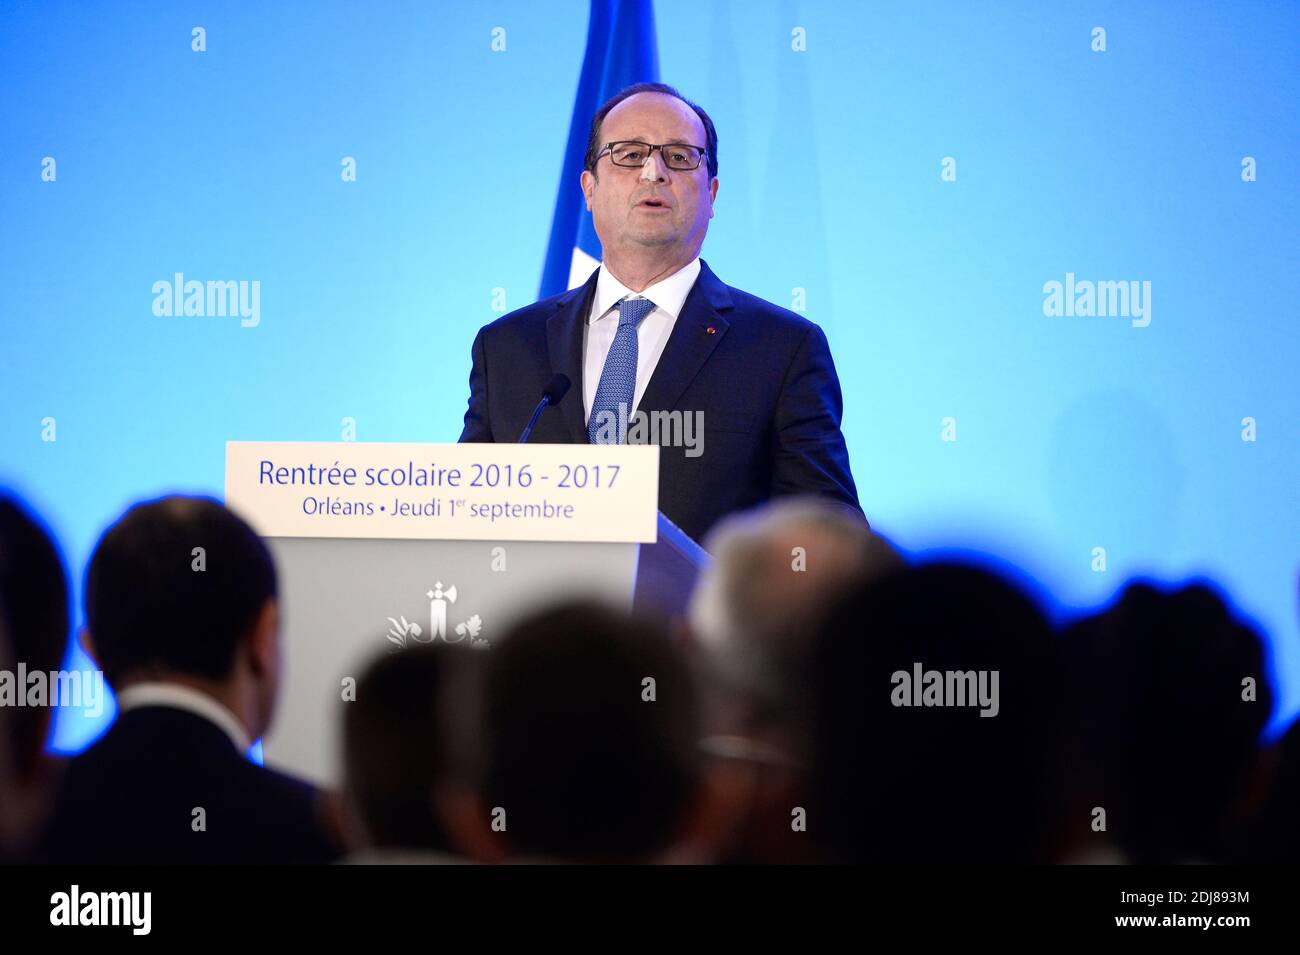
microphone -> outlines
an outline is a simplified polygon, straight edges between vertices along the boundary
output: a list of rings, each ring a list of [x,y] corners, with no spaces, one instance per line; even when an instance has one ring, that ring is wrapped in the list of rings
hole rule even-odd
[[[519,443],[526,443],[532,432],[544,408],[549,404],[555,405],[566,395],[571,385],[570,379],[562,373],[557,373],[552,378],[544,391],[541,399],[519,439]]]

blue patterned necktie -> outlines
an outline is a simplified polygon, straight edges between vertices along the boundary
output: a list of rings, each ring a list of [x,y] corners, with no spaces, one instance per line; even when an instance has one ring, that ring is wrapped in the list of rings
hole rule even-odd
[[[627,426],[632,410],[638,359],[637,325],[656,305],[647,298],[625,299],[619,302],[619,324],[604,366],[588,419],[588,435],[590,443],[625,443]],[[611,436],[610,420],[620,422]]]

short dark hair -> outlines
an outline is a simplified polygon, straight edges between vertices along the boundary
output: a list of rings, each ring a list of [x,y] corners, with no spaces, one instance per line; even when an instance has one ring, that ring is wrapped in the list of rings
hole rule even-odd
[[[62,557],[51,535],[17,499],[6,495],[0,498],[0,629],[8,631],[15,662],[22,661],[29,670],[46,672],[58,669],[66,652],[70,627],[69,597],[67,576]],[[15,756],[24,772],[31,769],[43,749],[51,711],[47,708],[17,708],[11,722]]]
[[[273,557],[263,541],[243,520],[212,498],[173,496],[134,505],[100,540],[88,566],[85,589],[86,617],[101,667],[111,685],[136,669],[149,668],[219,680],[230,676],[239,646],[268,599],[276,597],[277,583]],[[195,566],[202,547],[202,570]]]
[[[1062,729],[1055,698],[1060,692],[1055,639],[1047,620],[1030,595],[1011,582],[975,565],[941,561],[903,569],[868,581],[838,604],[829,617],[814,669],[817,707],[812,782],[824,843],[841,863],[1023,863],[1045,861],[1061,796],[1060,771],[1055,761]],[[999,672],[996,717],[985,718],[968,705],[913,708],[895,680],[898,670],[911,677],[919,663],[926,671]]]
[[[700,775],[698,706],[687,663],[667,631],[657,624],[593,603],[575,602],[545,610],[521,621],[485,654],[482,686],[483,798],[507,811],[509,844],[512,853],[573,861],[642,861],[669,847],[678,836],[691,803],[697,798]],[[643,699],[645,678],[655,679],[654,701]]]
[[[1272,712],[1273,690],[1263,638],[1250,621],[1236,614],[1214,585],[1201,581],[1170,590],[1158,589],[1146,580],[1130,583],[1110,609],[1073,624],[1068,633],[1077,682],[1081,685],[1079,720],[1088,758],[1111,816],[1111,835],[1129,859],[1142,865],[1190,860],[1223,861],[1229,851],[1234,817],[1260,755],[1259,738]],[[1243,680],[1255,679],[1255,701],[1243,701]]]
[[[447,707],[444,702],[449,681],[479,653],[456,645],[414,645],[376,659],[358,681],[355,701],[344,705],[343,742],[345,786],[364,825],[370,846],[451,852],[452,844],[434,809],[433,788],[450,771],[445,719]]]
[[[655,82],[643,82],[626,87],[608,99],[597,111],[592,120],[585,159],[585,168],[595,174],[598,156],[604,144],[601,140],[601,126],[607,114],[622,101],[634,95],[650,92],[665,94],[678,99],[690,107],[700,119],[704,127],[706,136],[705,148],[707,152],[706,163],[710,178],[716,177],[718,171],[717,136],[713,122],[705,110],[685,97],[672,86]]]

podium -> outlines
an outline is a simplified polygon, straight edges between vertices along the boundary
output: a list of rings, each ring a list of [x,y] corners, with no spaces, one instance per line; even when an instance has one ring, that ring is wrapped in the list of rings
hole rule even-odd
[[[231,442],[227,449],[227,503],[264,536],[278,567],[283,671],[276,712],[262,747],[267,764],[330,787],[339,784],[340,733],[347,694],[373,659],[417,644],[462,643],[487,651],[519,616],[561,599],[584,597],[669,618],[683,616],[696,576],[709,557],[698,545],[657,510],[657,447],[558,445],[388,445]],[[438,467],[463,473],[529,474],[528,487],[456,488],[362,487],[366,472],[399,474],[395,461],[433,461]],[[466,512],[477,494],[482,506],[524,515],[502,527],[482,514],[468,524],[451,519],[448,511]],[[329,493],[287,482],[316,473],[317,461],[340,478]],[[590,478],[597,467],[620,469],[609,500]],[[548,525],[556,506],[574,510],[569,524]],[[585,467],[583,487],[561,486],[566,467],[573,478]],[[303,524],[326,499],[328,512],[320,522]],[[389,516],[404,496],[415,513]],[[283,471],[286,483],[266,481],[269,461],[272,480]],[[351,488],[342,479],[351,468],[357,481]]]

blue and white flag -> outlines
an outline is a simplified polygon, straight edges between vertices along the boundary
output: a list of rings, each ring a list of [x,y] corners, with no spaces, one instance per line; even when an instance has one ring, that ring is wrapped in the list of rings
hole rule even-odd
[[[619,90],[636,83],[658,81],[659,75],[652,0],[592,0],[587,43],[566,150],[540,293],[542,299],[584,283],[601,260],[600,245],[578,184],[583,168],[591,120],[600,105]]]

